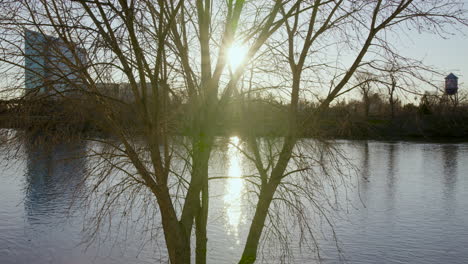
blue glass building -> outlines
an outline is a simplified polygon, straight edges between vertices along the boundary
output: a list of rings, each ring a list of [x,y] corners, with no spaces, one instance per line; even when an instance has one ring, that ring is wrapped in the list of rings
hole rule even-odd
[[[68,92],[77,89],[82,81],[80,81],[80,73],[85,70],[86,54],[85,50],[72,43],[66,43],[57,38],[46,35],[42,33],[29,30],[25,30],[25,48],[24,52],[25,60],[25,85],[27,94],[44,94],[48,95]]]

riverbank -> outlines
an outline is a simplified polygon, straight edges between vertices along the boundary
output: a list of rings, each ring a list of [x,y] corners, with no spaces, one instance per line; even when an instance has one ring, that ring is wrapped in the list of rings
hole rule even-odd
[[[430,108],[424,108],[408,105],[389,115],[388,111],[375,111],[365,115],[359,109],[346,106],[334,106],[318,114],[314,106],[304,107],[298,113],[297,120],[297,134],[301,137],[312,138],[335,139],[411,140],[452,141],[462,142],[468,140],[468,110],[464,107],[451,108],[444,106]],[[0,113],[0,128],[10,128],[34,132],[49,132],[68,135],[73,134],[96,135],[106,137],[114,134],[104,120],[101,112],[91,104],[79,104],[75,101],[62,101],[58,102],[38,101],[33,104],[27,103],[16,104]],[[247,134],[251,135],[280,137],[286,134],[289,129],[288,109],[287,105],[259,101],[240,109],[231,103],[219,113],[217,117],[212,123],[214,133],[223,136],[227,136]],[[195,133],[191,128],[193,115],[187,105],[174,105],[170,116],[165,121],[167,126],[164,132],[179,135],[190,135]],[[137,136],[142,133],[144,126],[136,115],[136,111],[132,105],[118,108],[117,122],[124,128]]]
[[[389,119],[380,117],[360,118],[337,120],[331,122],[321,121],[323,127],[319,133],[326,138],[359,139],[390,140],[406,140],[404,139],[417,140],[446,141],[468,141],[468,119],[463,117],[452,117],[446,118],[430,115],[414,115],[410,116],[402,116]],[[306,132],[304,136],[311,136],[311,134]]]

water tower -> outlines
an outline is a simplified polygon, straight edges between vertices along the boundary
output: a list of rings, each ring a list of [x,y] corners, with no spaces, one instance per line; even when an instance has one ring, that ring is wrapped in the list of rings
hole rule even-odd
[[[445,91],[447,95],[453,95],[457,94],[458,88],[458,77],[456,76],[452,73],[451,73],[446,77],[445,78]]]
[[[458,101],[458,77],[456,76],[452,73],[451,73],[446,77],[445,78],[445,95],[450,98],[450,102],[451,100],[456,105]]]

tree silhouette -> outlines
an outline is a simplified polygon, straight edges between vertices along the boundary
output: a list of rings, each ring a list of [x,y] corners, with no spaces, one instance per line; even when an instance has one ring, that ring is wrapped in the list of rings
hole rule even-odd
[[[189,263],[191,258],[191,238],[195,234],[196,263],[207,263],[207,222],[209,207],[209,162],[223,121],[222,110],[246,93],[270,90],[275,94],[286,94],[287,121],[281,138],[265,139],[247,127],[242,127],[240,135],[248,146],[244,153],[257,169],[253,183],[258,194],[253,219],[240,263],[253,263],[257,258],[258,248],[272,203],[278,199],[294,208],[302,208],[302,201],[286,198],[301,196],[312,203],[316,198],[311,191],[324,195],[324,181],[337,181],[328,173],[334,168],[339,169],[339,155],[328,142],[318,141],[307,146],[300,139],[301,126],[298,117],[299,100],[309,92],[320,97],[319,109],[310,115],[307,122],[313,122],[339,96],[351,90],[349,82],[356,72],[369,68],[369,56],[377,56],[381,50],[398,53],[384,36],[398,30],[413,29],[444,35],[455,26],[466,25],[465,12],[458,1],[375,0],[369,1],[318,0],[312,1],[256,1],[234,0],[223,1],[109,0],[24,0],[0,2],[3,13],[0,21],[2,70],[9,79],[5,83],[10,90],[25,87],[22,82],[25,71],[44,80],[34,89],[47,88],[44,95],[58,102],[59,98],[72,98],[68,102],[77,108],[89,106],[93,114],[94,125],[106,132],[111,140],[86,138],[104,145],[103,149],[93,149],[91,153],[99,162],[85,179],[93,183],[92,196],[103,201],[96,218],[97,227],[113,205],[123,198],[131,208],[138,194],[150,195],[147,205],[158,209],[170,263]],[[52,78],[23,64],[25,56],[37,63],[39,56],[28,54],[23,46],[26,29],[55,39],[44,48],[54,51],[54,57],[40,57],[47,60],[47,72],[54,74]],[[246,57],[233,69],[227,65],[228,48],[238,43],[246,47]],[[350,63],[341,65],[342,49],[348,49],[352,58]],[[284,186],[293,175],[299,175],[304,184]],[[304,228],[310,230],[306,215],[296,210]],[[132,109],[130,118],[122,119],[122,109]],[[182,173],[177,167],[182,161],[190,173]],[[117,85],[120,93],[110,96],[109,90]],[[181,145],[185,147],[185,152],[178,149]],[[294,196],[283,196],[286,192]],[[119,177],[112,173],[118,171]]]

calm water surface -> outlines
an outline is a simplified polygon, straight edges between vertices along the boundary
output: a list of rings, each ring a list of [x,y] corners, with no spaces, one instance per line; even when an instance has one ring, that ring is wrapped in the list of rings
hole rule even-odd
[[[354,181],[354,189],[347,189],[346,201],[333,219],[342,254],[338,253],[335,241],[331,237],[330,229],[325,225],[317,229],[322,233],[317,238],[321,246],[321,256],[324,263],[445,263],[468,263],[468,143],[443,143],[356,141],[338,141],[338,145],[344,150],[360,170]],[[16,158],[0,153],[0,263],[81,263],[153,263],[166,262],[163,241],[143,243],[139,232],[121,232],[110,237],[102,236],[100,240],[90,244],[82,244],[85,212],[78,210],[69,210],[76,186],[83,179],[87,163],[84,159],[73,159],[86,149],[80,144],[61,144],[48,149],[24,147]],[[209,263],[236,263],[241,253],[251,215],[250,205],[244,198],[246,184],[243,180],[234,178],[229,180],[214,180],[210,185],[212,196],[211,207],[212,211],[209,217]],[[212,175],[235,177],[247,173],[243,158],[234,147],[230,146],[224,152],[224,157],[215,158]],[[295,258],[269,258],[278,248],[269,244],[263,249],[264,255],[263,262],[312,263],[316,262],[314,253],[306,247],[300,247],[298,243],[292,243],[290,249]],[[290,241],[300,240],[296,233]]]

